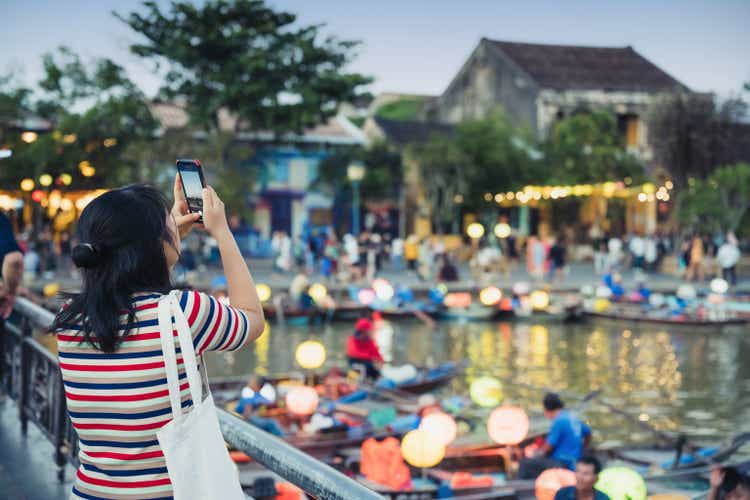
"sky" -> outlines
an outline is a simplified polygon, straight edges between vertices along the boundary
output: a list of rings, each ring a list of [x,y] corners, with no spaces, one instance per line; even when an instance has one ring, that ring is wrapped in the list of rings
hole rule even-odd
[[[713,91],[723,97],[737,94],[744,83],[750,80],[750,0],[370,0],[268,0],[271,5],[298,14],[301,23],[326,23],[325,32],[342,38],[362,41],[358,56],[349,69],[375,77],[371,92],[389,91],[435,95],[442,92],[481,38],[538,43],[603,46],[633,46],[637,51],[695,91]],[[160,81],[149,64],[130,54],[128,47],[138,36],[112,15],[112,11],[126,13],[138,9],[140,2],[123,0],[0,0],[0,76],[12,70],[26,85],[33,85],[42,76],[41,55],[65,43],[86,58],[108,57],[121,64],[148,95],[155,95]]]

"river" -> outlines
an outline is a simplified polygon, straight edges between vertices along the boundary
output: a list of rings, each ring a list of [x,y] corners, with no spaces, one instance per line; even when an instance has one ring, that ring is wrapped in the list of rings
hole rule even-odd
[[[491,375],[503,381],[505,402],[519,405],[531,411],[540,411],[542,391],[529,389],[528,385],[571,393],[568,406],[577,407],[573,395],[582,396],[596,389],[602,389],[604,398],[658,429],[683,432],[698,442],[719,442],[744,430],[750,432],[750,336],[743,327],[718,329],[623,324],[609,321],[597,321],[578,324],[515,322],[462,323],[440,322],[433,326],[412,320],[382,323],[376,335],[384,356],[395,364],[433,365],[446,360],[469,362],[465,373],[444,390],[448,393],[466,394],[469,382],[480,375]],[[300,342],[312,338],[320,340],[327,348],[327,366],[345,364],[344,345],[351,325],[335,323],[329,326],[301,327],[271,325],[253,345],[238,352],[212,355],[207,361],[209,373],[215,376],[277,373],[295,370],[294,349]],[[611,412],[594,401],[585,407],[584,413],[600,443],[647,443],[652,436],[641,426]]]

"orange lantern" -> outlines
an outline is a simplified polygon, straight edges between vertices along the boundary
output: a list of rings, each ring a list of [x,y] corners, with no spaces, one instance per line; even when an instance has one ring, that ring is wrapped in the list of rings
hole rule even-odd
[[[495,409],[491,414],[487,423],[487,428],[489,436],[497,443],[503,445],[514,445],[519,443],[526,438],[529,428],[529,420],[524,410],[518,407],[504,406]]]
[[[575,473],[571,470],[560,468],[552,468],[544,471],[540,474],[535,483],[535,491],[537,500],[553,500],[558,490],[565,487],[576,485],[576,480]]]
[[[456,292],[452,293],[448,293],[444,298],[443,302],[445,306],[453,308],[465,308],[470,306],[472,302],[472,298],[470,293],[466,292]]]
[[[317,392],[314,388],[306,386],[298,386],[291,389],[287,394],[285,399],[287,408],[294,414],[305,416],[314,413],[318,405],[319,400]]]
[[[457,431],[457,426],[453,417],[443,412],[435,412],[427,415],[423,418],[420,424],[419,429],[426,432],[446,446],[456,439]]]
[[[511,298],[502,298],[500,302],[500,306],[499,306],[502,311],[507,311],[505,312],[513,311],[513,303]]]
[[[445,454],[445,446],[424,430],[419,429],[408,432],[402,439],[401,448],[402,455],[406,462],[415,467],[423,468],[436,466],[443,458]]]

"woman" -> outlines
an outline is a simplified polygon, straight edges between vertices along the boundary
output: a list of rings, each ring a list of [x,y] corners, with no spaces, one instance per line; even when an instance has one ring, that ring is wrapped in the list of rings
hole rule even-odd
[[[83,271],[82,292],[73,295],[58,315],[52,327],[57,334],[60,364],[69,414],[80,441],[80,465],[71,499],[107,499],[112,498],[143,499],[172,497],[172,487],[155,433],[172,419],[157,317],[157,304],[162,295],[170,291],[170,270],[179,259],[180,239],[190,231],[198,216],[189,213],[178,177],[174,185],[175,203],[171,212],[164,197],[150,186],[132,186],[110,191],[93,200],[82,212],[78,225],[79,244],[72,251],[73,262]],[[258,337],[264,328],[263,312],[250,273],[229,230],[223,204],[211,187],[203,189],[203,226],[217,242],[221,255],[231,306],[224,305],[210,295],[183,290],[178,296],[189,325],[197,354],[212,350],[233,350]],[[192,407],[187,382],[181,385],[183,407]],[[179,347],[176,352],[180,380],[186,378]]]

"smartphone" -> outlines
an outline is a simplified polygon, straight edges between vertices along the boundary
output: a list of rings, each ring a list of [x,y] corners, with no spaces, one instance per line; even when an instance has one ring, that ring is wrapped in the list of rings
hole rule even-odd
[[[203,207],[202,202],[202,190],[206,185],[200,162],[192,159],[179,159],[175,162],[179,173],[184,194],[187,201],[189,211],[192,213],[198,213],[202,215],[197,222],[203,223],[202,214]]]

